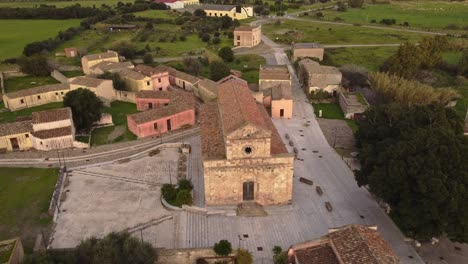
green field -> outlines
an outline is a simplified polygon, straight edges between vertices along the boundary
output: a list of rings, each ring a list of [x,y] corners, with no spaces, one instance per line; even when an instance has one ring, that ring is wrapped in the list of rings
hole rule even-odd
[[[450,24],[455,24],[461,26],[468,26],[468,2],[424,1],[392,1],[392,4],[366,4],[363,9],[349,9],[345,12],[327,11],[322,12],[327,20],[332,20],[336,17],[341,17],[345,22],[369,24],[373,19],[378,22],[382,19],[386,18],[391,19],[396,19],[397,24],[408,22],[410,27],[431,28],[443,28]]]
[[[397,51],[398,47],[374,47],[368,48],[348,48],[326,49],[325,52],[331,61],[333,66],[339,67],[346,64],[354,64],[359,65],[365,68],[370,71],[378,71],[380,66],[392,55]]]
[[[330,119],[345,119],[342,111],[338,104],[334,103],[316,103],[318,104],[313,104],[314,112],[316,116],[320,118]],[[319,112],[321,109],[322,111],[322,116],[320,117]]]
[[[154,18],[173,19],[182,14],[176,11],[155,10],[154,10],[146,10],[144,11],[132,13],[137,17]]]
[[[19,1],[13,2],[0,2],[0,7],[33,7],[38,6],[42,4],[53,5],[57,7],[63,7],[72,5],[76,4],[80,4],[82,6],[90,6],[90,7],[94,6],[99,7],[103,4],[110,6],[115,6],[119,1],[124,3],[131,2],[135,2],[132,0],[84,0],[62,1],[47,1],[44,0],[40,1],[25,1],[17,2]]]
[[[78,26],[80,21],[79,19],[70,19],[68,20],[0,20],[0,60],[17,57],[22,54],[23,49],[25,45],[35,41],[44,40],[48,38],[55,37],[59,31],[64,30],[70,27]]]
[[[61,102],[54,102],[56,103],[51,103],[25,109],[19,110],[12,112],[8,111],[4,112],[0,112],[0,123],[6,123],[13,122],[15,121],[17,117],[28,116],[29,116],[34,112],[48,110],[55,109],[63,107],[63,103]],[[2,105],[3,107],[3,102]]]
[[[242,72],[242,78],[249,83],[258,83],[259,77],[259,66],[266,64],[265,60],[262,56],[251,54],[253,55],[242,55],[236,56],[234,61],[228,64],[231,69],[238,70]]]
[[[47,213],[54,186],[57,180],[58,173],[56,169],[17,168],[0,168],[0,233],[0,240],[21,236],[24,247],[27,252],[31,252],[36,236],[41,232],[41,228],[46,228],[51,221],[50,217]]]
[[[407,42],[416,42],[426,35],[421,34],[404,32],[399,32],[392,30],[378,30],[354,26],[349,26],[322,24],[311,21],[281,20],[281,25],[269,24],[263,25],[262,31],[272,40],[276,42],[289,44],[292,42],[318,42],[322,44],[395,44]]]
[[[50,76],[41,77],[33,76],[27,76],[23,77],[18,77],[7,79],[6,80],[4,84],[6,89],[7,93],[21,90],[35,87],[50,84],[54,84],[59,83],[58,81]]]

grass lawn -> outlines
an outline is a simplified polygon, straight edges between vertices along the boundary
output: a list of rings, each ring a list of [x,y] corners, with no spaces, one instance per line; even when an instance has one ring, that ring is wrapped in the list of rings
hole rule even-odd
[[[468,26],[468,2],[430,1],[392,1],[392,4],[367,4],[361,9],[357,9],[353,8],[349,9],[345,12],[329,11],[323,11],[325,18],[331,20],[337,17],[343,18],[345,22],[367,24],[374,20],[378,22],[383,18],[396,19],[397,24],[408,22],[410,27],[431,28],[441,29],[445,27],[449,24],[455,24],[461,26]]]
[[[228,64],[232,69],[242,71],[242,79],[246,80],[249,83],[258,83],[259,77],[259,66],[266,63],[265,59],[261,56],[252,54],[253,55],[242,55],[236,56],[234,61]]]
[[[32,112],[47,110],[60,108],[64,106],[62,102],[54,102],[56,103],[51,103],[38,106],[25,109],[19,110],[12,112],[9,111],[5,112],[0,112],[0,123],[4,123],[13,122],[15,121],[17,117],[24,116],[28,116],[32,114]],[[1,106],[3,107],[3,103]]]
[[[137,17],[154,18],[173,19],[182,14],[174,10],[173,12],[169,10],[168,11],[164,10],[146,10],[144,11],[132,13]]]
[[[58,175],[57,169],[16,168],[0,168],[0,202],[3,206],[0,206],[0,240],[21,236],[24,247],[27,252],[31,252],[36,235],[39,233],[41,228],[47,227],[50,223],[51,219],[47,213],[49,204]]]
[[[54,84],[59,83],[59,82],[50,76],[41,77],[31,76],[27,76],[23,77],[18,77],[7,79],[4,84],[6,89],[6,93],[17,91],[34,87],[39,86],[50,84]]]
[[[325,52],[327,54],[333,65],[339,67],[346,64],[354,64],[359,65],[365,68],[370,71],[378,71],[380,67],[384,62],[387,59],[397,51],[399,47],[373,47],[369,48],[348,48],[326,49]]]
[[[85,143],[89,143],[89,136],[75,136],[75,140],[81,142]]]
[[[459,62],[462,56],[462,52],[460,51],[452,51],[448,52],[444,52],[442,55],[443,58],[445,62],[449,63],[447,64],[457,65]]]
[[[78,76],[82,76],[85,74],[81,71],[65,71],[61,72],[61,73],[68,78],[76,77]]]
[[[136,136],[128,130],[127,123],[127,114],[132,114],[137,112],[135,104],[126,102],[116,101],[111,103],[111,107],[105,107],[102,112],[111,114],[113,119],[114,126],[105,127],[94,129],[92,133],[91,140],[91,145],[94,146],[125,141],[135,140]],[[109,135],[118,127],[124,127],[123,133],[114,139],[109,141]]]
[[[316,103],[318,104],[313,104],[314,111],[316,116],[320,118],[321,118],[330,119],[344,119],[344,115],[341,109],[338,104],[332,103]],[[322,111],[322,116],[320,117],[319,112],[321,109]]]
[[[0,20],[0,60],[17,57],[22,54],[23,49],[26,44],[56,36],[57,33],[73,26],[78,26],[80,21],[79,19],[69,19],[67,20]]]
[[[292,42],[318,42],[322,44],[397,44],[407,42],[414,42],[418,41],[425,35],[421,34],[405,32],[399,32],[391,30],[378,30],[356,26],[348,26],[323,24],[306,21],[282,20],[281,25],[269,24],[263,25],[262,30],[270,39],[276,42],[289,44]]]
[[[115,6],[119,1],[124,3],[131,2],[135,2],[132,0],[118,0],[120,1],[112,0],[84,0],[62,1],[48,1],[44,0],[42,1],[22,1],[0,2],[0,7],[22,7],[20,8],[29,7],[34,7],[38,6],[42,4],[53,5],[57,7],[63,7],[72,5],[76,4],[80,4],[82,6],[94,6],[99,7],[103,4],[110,6]]]

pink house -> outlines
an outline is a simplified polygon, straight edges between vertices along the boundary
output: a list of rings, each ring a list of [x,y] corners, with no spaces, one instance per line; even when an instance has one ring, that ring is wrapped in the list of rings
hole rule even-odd
[[[133,70],[138,72],[152,79],[153,90],[156,91],[167,91],[168,86],[170,85],[169,76],[169,71],[156,68],[155,68],[141,64],[135,66]]]
[[[144,111],[127,116],[128,129],[139,138],[157,135],[158,136],[167,132],[196,124],[195,123],[195,99],[192,93],[181,91],[141,91],[136,94],[136,101],[137,109]]]

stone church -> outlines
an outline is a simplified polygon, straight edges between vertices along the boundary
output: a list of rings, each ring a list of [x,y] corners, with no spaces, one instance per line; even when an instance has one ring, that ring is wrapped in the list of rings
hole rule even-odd
[[[256,102],[251,93],[246,83],[234,78],[221,83],[218,88],[218,100],[202,106],[200,115],[205,194],[206,205],[235,205],[243,202],[254,201],[262,205],[283,204],[291,203],[292,191],[294,156],[288,152],[263,105]]]

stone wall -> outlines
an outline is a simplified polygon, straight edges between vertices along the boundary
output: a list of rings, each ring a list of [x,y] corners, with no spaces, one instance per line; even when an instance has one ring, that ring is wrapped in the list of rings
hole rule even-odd
[[[136,103],[136,94],[135,92],[131,92],[125,91],[115,90],[116,100],[119,101],[127,102]]]
[[[55,70],[51,72],[50,75],[52,77],[61,83],[68,83],[68,78],[60,72],[56,70]]]
[[[185,264],[196,263],[197,258],[214,256],[216,255],[212,248],[196,248],[192,249],[157,249],[158,259],[157,264],[174,264],[187,263]]]

